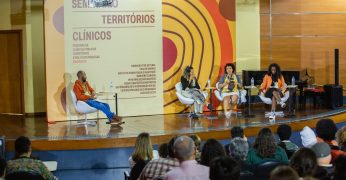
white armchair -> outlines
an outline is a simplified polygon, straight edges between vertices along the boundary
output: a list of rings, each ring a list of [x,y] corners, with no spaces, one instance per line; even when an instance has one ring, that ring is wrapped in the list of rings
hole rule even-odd
[[[95,121],[93,122],[88,122],[87,119],[87,114],[93,113],[97,112],[97,119],[99,119],[99,111],[97,109],[90,106],[85,102],[83,101],[78,101],[74,91],[72,89],[70,92],[71,96],[71,100],[74,107],[77,113],[84,115],[84,121],[78,123],[78,124],[87,125],[95,125]]]
[[[199,112],[199,108],[197,103],[196,103],[194,99],[188,98],[182,95],[182,86],[181,82],[180,82],[175,85],[176,93],[177,96],[180,102],[185,105],[188,105],[190,110],[190,115],[192,111],[192,105],[194,105],[194,112]],[[209,97],[208,96],[208,93],[204,92],[202,92],[205,98]]]
[[[267,97],[266,98],[263,92],[261,92],[259,96],[263,103],[270,105],[272,104],[272,99],[271,99]],[[281,101],[285,103],[289,99],[290,93],[289,95],[289,91],[286,91],[284,95],[281,99]],[[277,116],[282,116],[284,115],[283,111],[278,111],[273,113]],[[268,115],[268,118],[271,114],[270,113],[272,112],[266,112],[265,114],[266,118]],[[287,84],[284,85],[287,86]]]
[[[246,102],[246,97],[247,91],[245,90],[240,90],[240,93],[239,100],[238,104],[242,104]],[[216,85],[216,90],[214,90],[214,94],[219,101],[222,102],[223,102],[223,97],[221,95],[219,87],[218,89],[219,82],[217,82]],[[238,113],[242,113],[240,112],[235,112],[237,113],[234,113],[237,117]]]

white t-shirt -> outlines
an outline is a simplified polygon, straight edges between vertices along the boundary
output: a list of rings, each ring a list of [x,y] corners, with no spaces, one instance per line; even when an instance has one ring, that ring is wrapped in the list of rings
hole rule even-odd
[[[153,161],[155,159],[159,159],[159,154],[157,150],[153,150]],[[132,158],[132,156],[130,156],[128,160],[131,168],[135,165],[135,163]]]

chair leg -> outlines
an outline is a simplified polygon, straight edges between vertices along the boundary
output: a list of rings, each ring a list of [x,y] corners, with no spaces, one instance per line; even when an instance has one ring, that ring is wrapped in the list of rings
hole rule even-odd
[[[94,127],[95,123],[96,122],[89,122],[87,119],[87,114],[84,114],[84,120],[77,123],[79,125],[85,125],[85,126],[89,125],[93,125]]]

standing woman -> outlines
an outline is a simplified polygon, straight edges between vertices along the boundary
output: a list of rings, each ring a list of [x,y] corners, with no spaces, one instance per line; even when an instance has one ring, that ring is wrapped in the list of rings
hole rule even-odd
[[[225,73],[221,78],[219,81],[218,88],[221,92],[221,96],[223,99],[223,106],[225,115],[228,119],[230,117],[232,113],[232,109],[236,111],[239,97],[239,89],[241,89],[242,88],[241,81],[239,76],[234,73],[236,72],[235,65],[232,63],[227,63],[224,68]],[[228,106],[231,105],[231,107]]]
[[[203,107],[206,101],[205,97],[201,91],[200,88],[199,84],[198,84],[196,76],[194,74],[194,70],[192,66],[187,66],[184,71],[182,78],[181,76],[182,91],[182,95],[188,98],[190,98],[194,99],[197,104],[197,113],[203,113]]]
[[[272,101],[271,112],[273,116],[275,111],[277,103],[278,105],[279,103],[283,109],[286,105],[281,99],[284,95],[286,88],[285,81],[283,76],[281,73],[280,67],[277,63],[273,63],[269,65],[268,71],[264,78],[260,88],[260,90],[265,96],[266,97],[271,99]]]

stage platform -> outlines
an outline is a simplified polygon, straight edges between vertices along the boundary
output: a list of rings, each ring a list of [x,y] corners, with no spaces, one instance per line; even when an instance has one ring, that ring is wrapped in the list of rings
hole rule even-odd
[[[190,134],[198,134],[204,140],[209,138],[213,138],[221,140],[229,138],[229,131],[232,126],[241,126],[245,128],[245,134],[248,136],[255,136],[260,128],[265,127],[276,128],[279,123],[288,123],[292,125],[293,130],[297,131],[301,129],[305,126],[315,127],[317,120],[324,118],[331,118],[337,123],[346,122],[346,107],[334,110],[308,108],[304,110],[297,110],[295,118],[277,118],[275,122],[270,122],[269,119],[264,117],[265,108],[261,107],[253,107],[254,118],[246,118],[242,115],[237,116],[233,115],[230,119],[225,118],[221,111],[213,113],[215,119],[208,118],[211,114],[208,112],[203,116],[198,119],[189,119],[186,114],[155,115],[151,116],[127,117],[124,118],[125,124],[120,127],[112,127],[106,124],[106,119],[102,119],[94,126],[89,126],[77,125],[77,121],[58,122],[54,124],[48,124],[45,117],[27,118],[23,119],[19,117],[9,116],[0,116],[0,134],[5,136],[7,142],[6,147],[8,151],[13,151],[13,140],[22,134],[31,138],[33,142],[33,149],[38,151],[43,150],[69,150],[94,149],[124,147],[129,147],[133,146],[137,135],[142,132],[150,132],[153,144],[159,144],[169,140],[173,135]]]

